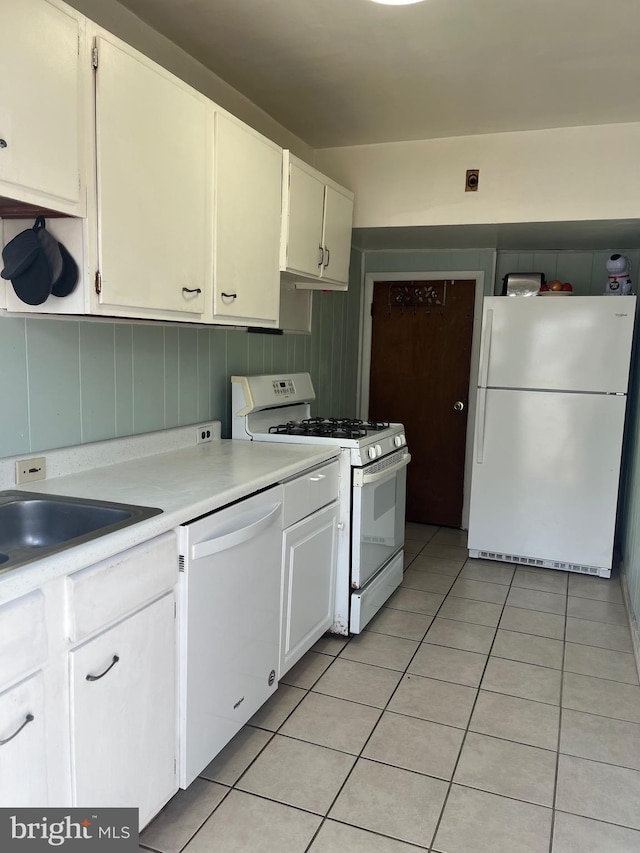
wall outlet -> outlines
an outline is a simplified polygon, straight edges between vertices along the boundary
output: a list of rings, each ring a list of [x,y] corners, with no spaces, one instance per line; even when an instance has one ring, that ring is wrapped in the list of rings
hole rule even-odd
[[[197,432],[196,443],[198,444],[211,442],[213,435],[213,424],[204,424],[197,427]]]
[[[36,457],[34,458],[20,460],[15,463],[15,483],[19,485],[29,482],[46,478],[46,457]]]

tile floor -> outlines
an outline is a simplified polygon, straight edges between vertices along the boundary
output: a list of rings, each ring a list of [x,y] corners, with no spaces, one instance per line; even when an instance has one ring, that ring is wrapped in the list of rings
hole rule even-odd
[[[186,791],[180,791],[141,836],[141,848],[170,853],[414,853],[638,853],[640,849],[640,689],[619,582],[467,559],[463,532],[411,524],[407,526],[405,582],[362,634],[349,640],[326,636],[285,676],[276,694]]]

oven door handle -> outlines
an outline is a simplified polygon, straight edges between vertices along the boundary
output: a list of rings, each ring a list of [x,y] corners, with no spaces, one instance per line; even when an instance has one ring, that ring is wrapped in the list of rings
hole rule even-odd
[[[357,469],[354,473],[354,487],[361,487],[378,482],[389,478],[400,470],[408,465],[411,460],[411,456],[408,452],[402,455],[400,461],[378,472],[367,474],[364,469]]]

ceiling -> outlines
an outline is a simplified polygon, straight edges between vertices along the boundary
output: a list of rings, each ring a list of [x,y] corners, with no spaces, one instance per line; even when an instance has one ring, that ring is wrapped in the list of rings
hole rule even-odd
[[[640,62],[638,58],[639,0],[431,0],[408,6],[384,6],[363,0],[119,0],[125,7],[172,40],[311,146],[317,148],[554,127],[640,121]]]

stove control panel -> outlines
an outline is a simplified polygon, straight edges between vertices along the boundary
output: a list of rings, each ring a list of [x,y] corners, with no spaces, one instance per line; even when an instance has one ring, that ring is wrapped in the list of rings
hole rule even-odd
[[[292,379],[279,379],[272,382],[273,392],[276,397],[295,395],[295,387]]]

